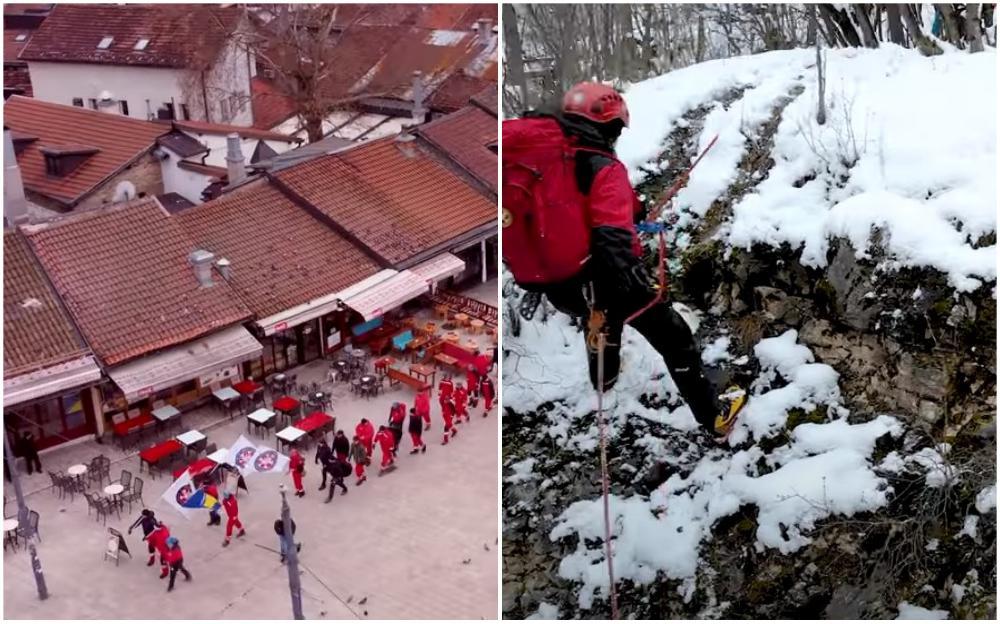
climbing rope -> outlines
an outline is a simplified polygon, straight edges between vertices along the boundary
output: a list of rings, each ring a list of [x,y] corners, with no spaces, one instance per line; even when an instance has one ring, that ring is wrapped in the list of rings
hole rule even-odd
[[[587,347],[597,353],[597,411],[598,415],[603,508],[605,554],[609,579],[609,595],[611,606],[611,619],[615,620],[619,619],[617,595],[612,552],[610,504],[610,480],[607,459],[607,429],[603,406],[604,388],[604,354],[607,336],[605,329],[606,316],[603,311],[596,309],[593,285],[591,282],[589,295],[587,299],[590,315],[586,340]],[[653,223],[670,203],[674,196],[687,181],[689,174],[715,144],[719,137],[718,133],[684,173],[666,193],[660,207],[650,219],[651,223],[640,224],[640,231],[658,233],[658,276],[655,296],[650,302],[625,319],[626,325],[661,301],[667,289],[665,223]]]

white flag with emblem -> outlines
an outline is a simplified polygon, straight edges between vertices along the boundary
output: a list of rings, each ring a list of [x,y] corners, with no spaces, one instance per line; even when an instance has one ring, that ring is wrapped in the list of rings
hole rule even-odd
[[[227,459],[227,463],[239,470],[241,474],[245,476],[253,472],[252,463],[259,450],[257,446],[243,435],[240,435],[238,439],[230,446]]]

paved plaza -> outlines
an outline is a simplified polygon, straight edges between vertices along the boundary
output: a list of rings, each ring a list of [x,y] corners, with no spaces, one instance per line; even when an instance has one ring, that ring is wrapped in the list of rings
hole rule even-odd
[[[452,444],[440,445],[442,425],[435,392],[427,454],[409,456],[409,435],[404,435],[397,471],[377,478],[378,450],[367,483],[356,488],[348,478],[349,493],[325,505],[326,492],[318,492],[320,470],[313,462],[315,447],[307,449],[306,498],[288,497],[303,548],[300,556],[304,614],[308,618],[463,619],[496,618],[498,601],[498,408],[484,420],[480,406]],[[105,526],[89,514],[84,496],[61,499],[51,490],[46,474],[23,477],[28,506],[40,513],[38,551],[51,597],[39,602],[26,548],[4,555],[4,619],[288,619],[291,615],[287,568],[279,562],[277,537],[271,527],[280,514],[279,483],[292,489],[289,475],[248,477],[249,493],[239,493],[240,515],[248,534],[223,549],[224,526],[206,527],[207,511],[186,519],[159,498],[172,481],[168,475],[151,480],[145,472],[145,502],[180,541],[193,580],[189,584],[178,578],[174,592],[166,593],[166,581],[158,578],[159,566],[148,567],[140,528],[126,539],[134,558],[123,555],[120,565],[102,560],[108,535]],[[334,394],[332,413],[349,438],[361,417],[384,424],[393,400],[412,404],[413,392],[404,385],[370,399],[354,397],[345,384],[323,382]],[[89,440],[44,454],[43,469],[57,471],[103,453],[112,459],[112,480],[125,468],[139,477],[138,455]],[[246,419],[237,415],[231,422],[211,406],[185,414],[185,425],[198,428],[220,447],[229,446],[241,434],[247,435]],[[321,359],[299,368],[300,381],[323,381],[329,365]],[[137,503],[129,514],[127,504],[120,520],[113,515],[106,525],[125,533],[141,508]],[[473,295],[496,306],[496,280],[475,289]],[[6,515],[17,514],[12,487],[5,482]],[[275,446],[273,430],[266,438],[248,434],[253,441]],[[486,347],[487,337],[477,338]]]

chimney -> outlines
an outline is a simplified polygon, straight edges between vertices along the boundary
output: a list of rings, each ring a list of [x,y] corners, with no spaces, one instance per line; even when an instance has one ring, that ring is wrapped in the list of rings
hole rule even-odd
[[[227,151],[226,158],[229,186],[234,186],[244,180],[246,176],[244,157],[242,153],[239,134],[233,133],[227,136]]]
[[[190,263],[200,286],[204,288],[212,287],[214,284],[212,277],[212,267],[214,260],[214,254],[208,251],[199,249],[192,252],[188,257]]]
[[[426,91],[421,71],[414,71],[412,79],[412,97],[413,101],[412,118],[413,125],[425,123],[427,112],[425,105]]]
[[[220,258],[215,264],[220,273],[224,279],[228,282],[231,278],[232,273],[231,262],[226,258]]]
[[[406,158],[417,158],[416,140],[414,136],[406,133],[402,133],[396,136],[395,142],[398,148]]]
[[[489,18],[481,18],[476,21],[475,29],[477,32],[477,36],[480,42],[488,45],[492,38],[492,20]]]
[[[4,216],[9,224],[13,226],[28,222],[30,217],[21,174],[16,158],[11,130],[4,128],[4,156],[3,201]]]

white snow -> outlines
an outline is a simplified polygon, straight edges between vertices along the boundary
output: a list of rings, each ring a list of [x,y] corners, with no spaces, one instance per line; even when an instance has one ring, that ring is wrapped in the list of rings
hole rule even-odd
[[[997,502],[997,494],[996,485],[992,485],[985,488],[978,493],[976,499],[975,504],[977,511],[981,514],[985,514],[996,508]]]
[[[546,602],[542,602],[535,613],[527,617],[528,620],[555,620],[559,619],[559,607]]]
[[[658,158],[665,140],[685,112],[707,103],[733,87],[750,87],[727,111],[715,104],[696,139],[699,151],[718,133],[720,140],[692,174],[688,185],[676,197],[677,208],[700,217],[736,177],[736,165],[746,149],[742,132],[758,126],[796,83],[805,88],[782,112],[771,155],[776,163],[764,180],[733,206],[733,217],[722,235],[729,246],[749,248],[754,243],[800,247],[805,265],[824,267],[830,237],[846,237],[861,257],[868,252],[874,229],[882,229],[882,243],[898,266],[932,266],[946,273],[952,286],[965,292],[996,281],[995,245],[974,249],[971,244],[996,228],[996,49],[974,54],[951,50],[932,59],[888,43],[877,49],[830,50],[827,54],[828,122],[820,127],[815,121],[817,82],[813,54],[803,50],[781,51],[699,64],[633,85],[625,94],[633,120],[616,147],[634,183],[646,177],[642,168]],[[948,131],[934,130],[946,118]]]
[[[930,610],[905,602],[899,603],[897,620],[941,620],[948,619],[949,612],[944,610]]]
[[[974,541],[978,541],[977,537],[978,535],[978,526],[979,516],[975,515],[967,515],[965,518],[962,530],[955,535],[956,539],[963,536],[967,536]]]
[[[702,360],[705,365],[713,365],[723,361],[731,360],[732,358],[728,351],[730,344],[730,338],[727,336],[722,336],[716,339],[703,349],[702,354]]]
[[[926,471],[925,480],[926,484],[931,487],[940,487],[957,480],[958,476],[950,463],[944,457],[947,453],[947,445],[939,445],[939,449],[923,448],[905,458],[906,463],[914,463],[920,466]],[[944,451],[944,455],[940,451]]]
[[[510,468],[513,470],[513,474],[505,479],[506,482],[513,483],[518,483],[530,480],[535,477],[533,470],[537,462],[536,458],[527,458],[525,460],[511,464]]]
[[[935,552],[939,548],[940,542],[938,538],[931,538],[925,546],[925,550],[929,552]]]

